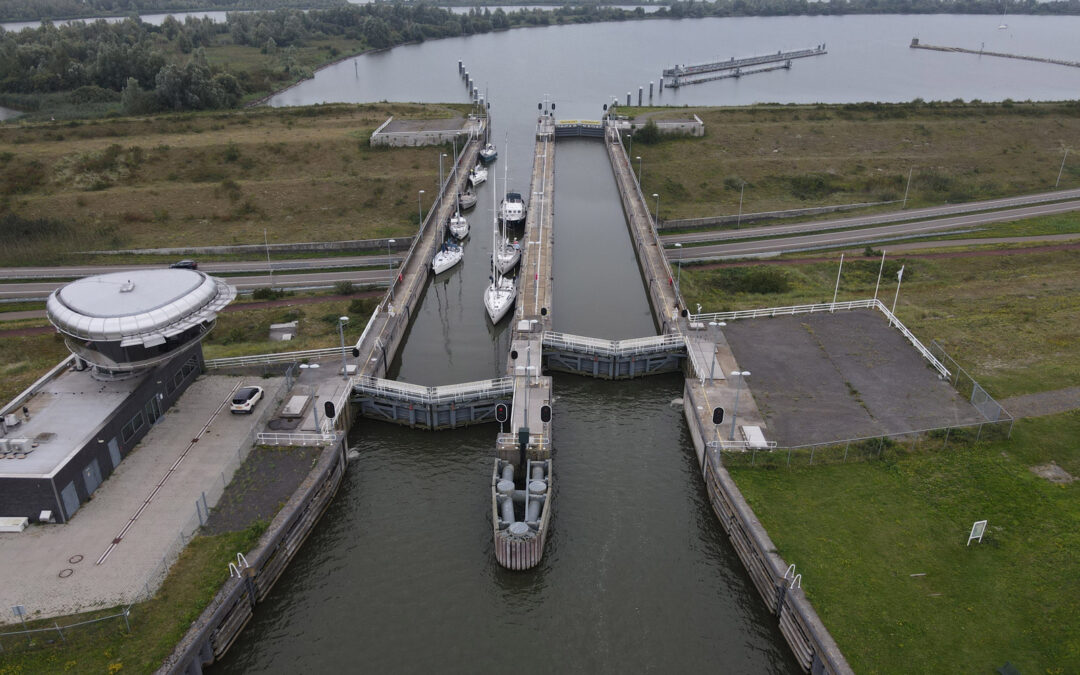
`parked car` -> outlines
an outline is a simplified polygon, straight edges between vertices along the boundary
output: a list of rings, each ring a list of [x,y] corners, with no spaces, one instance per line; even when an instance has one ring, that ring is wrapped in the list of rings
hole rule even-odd
[[[197,261],[185,259],[174,263],[169,266],[170,268],[177,269],[185,269],[196,270],[198,267]]]
[[[255,406],[262,398],[264,394],[263,388],[258,386],[241,387],[233,396],[231,404],[230,411],[235,414],[250,414]]]

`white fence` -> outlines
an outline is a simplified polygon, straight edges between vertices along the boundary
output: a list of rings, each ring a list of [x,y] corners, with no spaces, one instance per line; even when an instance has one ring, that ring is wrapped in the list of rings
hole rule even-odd
[[[453,402],[464,402],[510,395],[514,392],[513,379],[509,377],[458,384],[432,387],[376,378],[364,377],[355,379],[352,389],[359,394],[388,398],[423,405],[432,405]]]
[[[334,444],[338,439],[337,434],[332,432],[319,433],[301,432],[260,432],[256,437],[256,443],[260,445],[293,447],[308,446],[326,446]]]
[[[950,377],[950,372],[892,313],[880,300],[876,299],[805,305],[710,313],[690,315],[689,319],[693,322],[724,321],[826,312],[841,310],[875,308],[882,312],[889,320],[929,362],[945,378]]]
[[[581,354],[595,354],[615,357],[668,351],[685,347],[685,340],[681,334],[669,334],[621,340],[611,340],[574,335],[550,331],[545,331],[542,337],[543,345]]]

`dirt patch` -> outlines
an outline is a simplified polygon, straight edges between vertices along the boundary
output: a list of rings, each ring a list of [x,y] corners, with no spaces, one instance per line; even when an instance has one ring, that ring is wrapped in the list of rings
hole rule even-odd
[[[271,520],[313,468],[322,448],[271,448],[255,447],[238,470],[217,505],[212,511],[203,532],[213,534],[241,530],[256,522]]]
[[[1073,482],[1076,478],[1052,461],[1046,464],[1029,467],[1032,472],[1041,477],[1053,483],[1066,484]]]

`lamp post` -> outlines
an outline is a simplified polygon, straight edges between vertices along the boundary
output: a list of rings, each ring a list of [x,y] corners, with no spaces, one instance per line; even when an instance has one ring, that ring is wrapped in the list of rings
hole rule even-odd
[[[660,197],[658,193],[653,193],[652,195],[656,200],[655,204],[654,225],[654,229],[658,228],[659,216],[659,205]]]
[[[388,270],[390,274],[389,286],[390,286],[389,299],[391,303],[393,299],[394,280],[392,272],[391,246],[396,243],[396,239],[387,239],[388,261]]]
[[[628,156],[632,155],[632,132],[631,134],[627,134],[626,137],[629,141],[627,153]]]
[[[1063,170],[1066,159],[1070,149],[1066,149],[1063,158],[1055,184],[1055,189],[1057,189],[1060,183],[1060,180]]]
[[[344,327],[349,321],[349,316],[340,316],[338,320],[339,333],[341,338],[342,368],[343,376],[344,379],[348,380],[348,376],[345,344],[344,337]]]
[[[422,189],[418,191],[418,202],[419,222],[419,226],[417,226],[422,228],[423,222],[423,217],[422,204],[421,200],[422,196],[426,191]]]
[[[678,269],[675,287],[676,295],[676,299],[677,301],[680,295],[681,273],[681,250],[680,252],[680,256],[677,261]],[[682,244],[677,242],[674,245],[675,248],[680,249],[682,248]]]
[[[443,174],[443,158],[448,156],[446,153],[440,153],[439,158],[439,165],[440,177],[439,184],[440,194],[444,187]]]
[[[737,416],[737,410],[741,386],[743,379],[751,374],[749,371],[734,371],[730,373],[732,377],[738,377],[737,384],[736,395],[732,415],[732,422],[728,440],[733,442]]]
[[[737,222],[737,229],[741,227],[741,218],[743,202],[743,198],[745,186],[745,181],[743,181],[740,190],[740,195],[739,208]]]
[[[637,180],[640,187],[642,175],[641,169],[642,169],[642,156],[635,156],[639,164]]]
[[[710,326],[710,334],[712,335],[714,347],[710,365],[710,377],[709,375],[710,387],[713,383],[714,379],[714,372],[716,361],[716,355],[717,335],[719,328],[727,326],[725,322],[710,321],[708,325]],[[700,314],[700,305],[698,305],[699,309]]]

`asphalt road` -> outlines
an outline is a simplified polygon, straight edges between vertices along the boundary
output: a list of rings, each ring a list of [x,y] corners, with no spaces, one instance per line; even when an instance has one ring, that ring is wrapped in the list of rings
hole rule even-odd
[[[309,269],[320,270],[339,268],[374,267],[385,267],[390,263],[398,267],[405,254],[393,254],[389,256],[383,255],[375,255],[294,259],[272,261],[269,266],[265,261],[200,262],[198,270],[214,274],[252,272],[265,273],[269,269],[276,271],[288,271]],[[62,266],[54,267],[16,267],[0,268],[0,279],[78,278],[91,275],[127,271],[149,269],[161,269],[167,264],[101,265]]]
[[[231,277],[224,279],[230,284],[241,290],[272,287],[279,288],[312,288],[329,287],[340,281],[348,281],[358,285],[385,285],[391,277],[387,269],[353,271],[301,273],[274,276],[272,285],[269,274]],[[45,299],[54,290],[68,282],[48,281],[50,282],[17,282],[0,284],[0,299],[24,299],[28,300]],[[397,273],[396,267],[392,273]]]
[[[1060,203],[1046,204],[986,213],[973,214],[838,232],[833,231],[774,239],[751,241],[740,241],[710,245],[669,249],[665,251],[670,259],[681,260],[708,260],[724,258],[768,255],[786,252],[843,246],[860,246],[948,230],[971,228],[987,224],[1080,210],[1080,200]],[[769,229],[769,234],[776,231]]]
[[[884,224],[1001,209],[1005,209],[1057,201],[1080,199],[1080,189],[1071,189],[1023,196],[916,209],[853,217],[731,230],[718,230],[666,235],[661,236],[662,243],[668,246],[677,243],[692,243],[722,241],[807,233]]]

